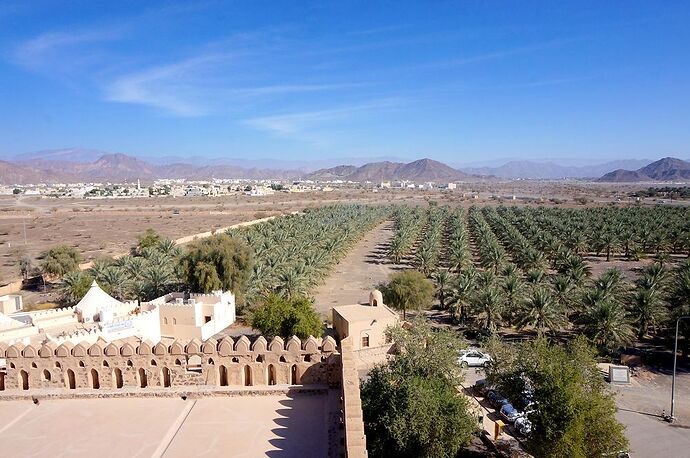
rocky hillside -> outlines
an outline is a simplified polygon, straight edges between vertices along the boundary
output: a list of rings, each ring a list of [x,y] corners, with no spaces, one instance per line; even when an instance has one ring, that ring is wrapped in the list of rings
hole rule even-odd
[[[667,157],[636,170],[629,170],[619,169],[608,173],[597,180],[601,182],[626,182],[649,181],[685,181],[690,180],[690,162],[681,160],[676,158]]]
[[[429,159],[421,159],[408,163],[402,163],[386,161],[365,164],[359,167],[351,166],[341,166],[319,170],[308,175],[307,179],[318,180],[331,180],[338,179],[358,182],[371,181],[406,180],[418,182],[428,181],[439,182],[466,179],[469,175],[440,162]]]
[[[297,178],[300,173],[293,171],[269,170],[253,168],[249,169],[230,165],[199,166],[183,163],[164,165],[155,165],[137,158],[121,154],[106,154],[91,162],[75,162],[50,158],[44,159],[23,160],[19,162],[0,161],[0,184],[8,185],[19,184],[81,182],[100,182],[107,181],[114,182],[142,180],[151,180],[161,178],[181,178],[203,180],[214,178],[235,178],[244,179]]]

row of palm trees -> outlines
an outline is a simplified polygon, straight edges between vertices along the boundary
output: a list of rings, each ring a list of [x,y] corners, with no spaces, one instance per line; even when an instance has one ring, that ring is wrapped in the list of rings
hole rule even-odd
[[[634,341],[661,334],[671,319],[690,307],[690,260],[674,268],[663,257],[647,267],[636,282],[627,281],[618,269],[610,269],[592,280],[590,266],[583,258],[590,246],[576,237],[562,241],[560,232],[549,228],[566,225],[558,219],[567,216],[569,212],[553,214],[541,209],[484,208],[472,207],[468,210],[431,207],[425,211],[409,210],[417,229],[411,229],[412,223],[396,223],[396,227],[418,235],[418,239],[410,244],[411,258],[417,260],[413,266],[430,274],[435,283],[440,307],[449,309],[454,318],[487,331],[495,330],[500,326],[512,326],[538,333],[555,335],[563,331],[580,331],[586,333],[603,352],[613,352]],[[683,211],[659,209],[630,209],[633,214],[645,219],[681,218]],[[421,262],[419,251],[421,247],[431,247],[442,256],[433,264]],[[620,208],[596,212],[591,218],[615,216]],[[587,210],[578,210],[577,218],[585,219],[579,213]],[[620,218],[631,216],[622,211]],[[672,224],[684,224],[677,219]]]
[[[130,255],[123,256],[117,259],[107,258],[97,259],[91,268],[84,270],[75,270],[66,274],[61,281],[63,299],[65,303],[70,304],[78,302],[85,293],[93,280],[97,281],[100,287],[118,300],[136,300],[145,301],[161,296],[180,287],[181,275],[179,268],[179,260],[182,254],[182,249],[169,239],[161,239],[153,245],[135,251]]]
[[[254,265],[248,284],[247,299],[250,304],[270,292],[275,292],[287,298],[306,295],[326,277],[335,264],[339,262],[362,236],[391,215],[391,207],[340,204],[307,210],[302,214],[283,217],[248,227],[229,231],[230,235],[244,240],[253,249]]]
[[[391,240],[388,251],[388,256],[393,263],[399,264],[413,252],[415,244],[421,232],[423,224],[426,219],[426,212],[421,207],[397,206],[394,210],[392,216],[394,223],[394,234]]]
[[[608,262],[615,254],[620,254],[626,259],[636,260],[645,255],[661,256],[671,254],[690,256],[690,210],[686,207],[665,207],[645,207],[623,208],[606,207],[586,209],[538,208],[501,208],[499,212],[516,214],[520,219],[526,214],[544,232],[552,233],[560,242],[579,254],[587,254],[604,255]]]

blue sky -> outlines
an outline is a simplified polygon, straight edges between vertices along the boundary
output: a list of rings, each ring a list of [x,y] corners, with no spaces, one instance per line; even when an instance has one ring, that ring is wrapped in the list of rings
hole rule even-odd
[[[243,158],[317,159],[349,157],[433,158],[452,163],[469,163],[501,158],[547,159],[586,158],[601,160],[627,158],[690,157],[690,6],[687,2],[613,1],[572,2],[488,1],[340,1],[298,2],[230,1],[184,2],[4,0],[0,6],[0,154],[9,155],[33,150],[79,146],[142,156],[201,156]]]

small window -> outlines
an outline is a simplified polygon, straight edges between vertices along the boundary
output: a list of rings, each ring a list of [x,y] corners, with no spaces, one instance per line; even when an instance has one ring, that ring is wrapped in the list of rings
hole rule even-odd
[[[172,322],[173,320],[173,325],[176,325],[177,323],[177,322],[176,318],[173,318]]]
[[[167,325],[168,323],[168,318],[166,317],[164,317],[164,325]]]
[[[363,337],[362,335],[362,347],[365,348],[365,347],[369,347],[370,343],[369,341],[369,337],[368,335],[364,335]]]
[[[210,316],[204,316],[205,323],[209,323],[211,321],[212,317]]]

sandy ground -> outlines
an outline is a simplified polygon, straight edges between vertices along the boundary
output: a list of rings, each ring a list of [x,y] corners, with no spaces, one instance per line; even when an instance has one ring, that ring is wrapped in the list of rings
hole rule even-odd
[[[314,291],[316,309],[325,316],[330,318],[329,313],[332,306],[366,303],[370,292],[377,285],[387,280],[389,276],[398,267],[389,263],[386,257],[387,246],[393,234],[393,222],[387,221],[367,234],[358,243],[335,268],[323,284]]]
[[[28,401],[5,401],[0,406],[0,436],[2,440],[3,456],[14,457],[46,456],[57,457],[149,457],[154,456],[177,457],[211,457],[222,456],[242,458],[262,456],[287,458],[296,457],[328,457],[329,394],[312,394],[219,397],[182,400],[177,398],[71,399],[42,401],[38,406]]]

